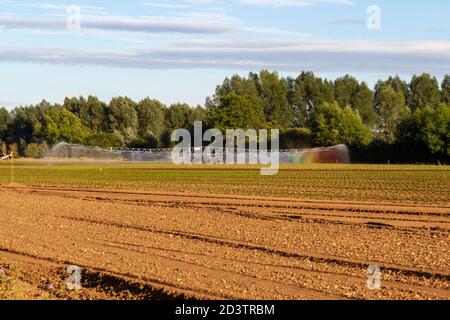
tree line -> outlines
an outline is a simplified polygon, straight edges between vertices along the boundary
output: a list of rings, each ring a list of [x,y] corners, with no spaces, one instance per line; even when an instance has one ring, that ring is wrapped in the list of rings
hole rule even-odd
[[[204,129],[213,128],[224,130],[228,128],[281,129],[280,143],[282,148],[304,148],[335,145],[342,143],[349,145],[354,161],[367,162],[450,162],[450,75],[446,75],[442,83],[429,74],[414,75],[408,83],[397,76],[378,81],[373,90],[366,84],[347,74],[333,81],[320,78],[312,72],[303,72],[297,77],[281,77],[278,73],[263,70],[258,73],[250,73],[246,78],[236,75],[223,81],[216,89],[214,94],[206,99],[205,106],[191,106],[182,102],[167,106],[154,99],[147,98],[137,102],[127,97],[115,97],[107,104],[94,96],[66,98],[62,105],[49,103],[45,100],[36,105],[20,106],[10,111],[0,107],[0,137],[1,151],[10,145],[18,155],[41,158],[52,144],[63,142],[103,147],[163,148],[172,146],[170,139],[172,131],[179,128],[193,129],[194,121],[204,121]]]

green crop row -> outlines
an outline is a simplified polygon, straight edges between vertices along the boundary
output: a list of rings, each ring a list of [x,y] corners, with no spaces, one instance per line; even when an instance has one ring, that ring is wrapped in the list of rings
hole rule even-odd
[[[223,166],[219,165],[203,166],[186,166],[119,163],[68,163],[64,162],[50,163],[19,161],[14,166],[14,183],[33,185],[51,185],[94,188],[124,189],[146,191],[199,192],[312,199],[363,201],[380,201],[400,203],[450,204],[450,167],[442,166],[383,166],[361,165],[283,165],[276,176],[261,176],[257,166]],[[7,185],[11,180],[11,171],[10,162],[0,162],[0,184]]]

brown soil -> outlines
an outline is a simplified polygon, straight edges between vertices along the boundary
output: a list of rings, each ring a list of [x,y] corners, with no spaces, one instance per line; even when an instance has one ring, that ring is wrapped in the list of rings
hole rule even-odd
[[[229,299],[450,299],[450,205],[424,205],[416,206],[361,202],[318,201],[205,194],[171,193],[71,189],[67,188],[20,186],[0,187],[0,271],[17,280],[16,285],[29,293],[25,298],[114,299],[212,299],[216,298]],[[65,270],[69,264],[82,267],[83,289],[75,293],[64,290]],[[368,290],[366,269],[371,265],[380,266],[382,273],[382,290]],[[12,288],[0,282],[0,297],[12,298],[1,288]]]

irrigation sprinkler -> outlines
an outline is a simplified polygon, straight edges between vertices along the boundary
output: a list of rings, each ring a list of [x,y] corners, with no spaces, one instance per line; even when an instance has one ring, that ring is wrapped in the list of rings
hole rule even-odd
[[[6,155],[2,157],[0,157],[0,160],[6,160],[10,159],[11,161],[11,182],[13,185],[14,181],[14,152],[10,152],[12,153],[10,155]]]
[[[134,162],[147,162],[173,164],[171,154],[174,149],[168,148],[152,149],[130,148],[113,148],[103,149],[99,147],[94,147],[64,143],[59,143],[52,148],[49,157],[57,159],[85,159],[105,161],[112,160],[120,160]],[[283,149],[279,150],[279,160],[281,164],[301,163],[305,164],[312,163],[331,163],[346,164],[351,163],[348,147],[344,145],[336,145],[338,146],[309,149]],[[247,157],[253,153],[259,153],[259,150],[244,149],[244,150],[233,148],[234,149],[225,148],[220,150],[219,154],[226,156],[227,152],[243,152]],[[195,154],[196,148],[187,148],[188,153]],[[225,158],[218,163],[227,163]],[[205,148],[201,148],[204,153]]]

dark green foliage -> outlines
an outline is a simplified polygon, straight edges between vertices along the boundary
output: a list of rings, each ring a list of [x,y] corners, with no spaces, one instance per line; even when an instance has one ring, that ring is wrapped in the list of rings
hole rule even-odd
[[[71,143],[81,143],[90,130],[83,126],[80,119],[75,115],[66,109],[61,107],[51,107],[44,115],[44,119],[43,123],[36,123],[34,127],[34,133],[45,141],[52,143],[64,142]]]
[[[279,77],[278,73],[264,70],[257,74],[252,73],[248,76],[254,83],[259,97],[262,102],[262,107],[265,115],[265,119],[269,126],[275,128],[283,129],[291,127],[293,122],[293,110],[289,104],[288,97],[289,87],[287,81]],[[256,96],[254,100],[258,100]]]
[[[35,127],[44,124],[44,115],[50,110],[51,106],[49,103],[44,100],[36,106],[23,107],[19,107],[13,110],[11,116],[11,121],[8,130],[9,136],[7,140],[18,142],[21,138],[27,143],[36,142],[40,140],[38,136],[35,131]]]
[[[301,149],[310,148],[314,145],[313,142],[313,136],[311,130],[306,128],[295,128],[293,129],[289,129],[284,131],[280,133],[280,145],[287,149]]]
[[[189,117],[191,109],[189,105],[185,104],[177,103],[178,104],[173,104],[166,110],[165,115],[165,120],[166,128],[175,129],[179,129],[186,128],[189,122]]]
[[[136,109],[136,104],[130,99],[126,97],[117,97],[112,99],[109,105],[108,112],[108,126],[109,132],[113,132],[119,134],[124,138],[125,142],[129,142],[136,138],[138,134],[138,119]]]
[[[222,85],[217,87],[214,97],[208,97],[206,102],[208,121],[209,126],[220,129],[233,128],[245,129],[250,128],[262,128],[267,126],[263,103],[256,86],[258,80],[245,79],[235,75],[230,79],[226,78]]]
[[[369,162],[446,162],[450,159],[449,142],[450,75],[446,75],[440,87],[436,79],[428,74],[416,76],[408,83],[396,76],[378,82],[373,91],[364,83],[349,75],[330,81],[318,77],[311,72],[303,72],[296,78],[283,78],[278,73],[263,70],[258,73],[251,73],[246,77],[235,75],[226,79],[217,87],[213,96],[207,98],[205,106],[192,107],[186,104],[178,103],[167,107],[157,100],[147,98],[137,103],[126,97],[115,97],[107,105],[94,96],[66,98],[62,106],[44,101],[36,105],[18,107],[10,111],[0,107],[0,140],[7,145],[14,145],[20,154],[30,157],[41,157],[47,143],[51,145],[61,142],[78,143],[105,148],[130,146],[137,148],[172,148],[171,135],[174,129],[184,128],[193,133],[194,121],[203,121],[203,130],[211,128],[255,129],[274,128],[281,130],[280,148],[306,148],[344,143],[350,146],[354,160]]]
[[[344,77],[336,79],[335,84],[335,100],[339,106],[343,108],[347,106],[353,107],[354,97],[358,91],[359,87],[359,83],[357,79],[349,75],[345,75]]]
[[[207,113],[206,109],[200,106],[197,106],[197,107],[190,110],[188,122],[189,124],[193,124],[196,121],[201,121],[203,122],[207,120]]]
[[[446,104],[450,104],[450,75],[446,75],[444,78],[444,79],[441,86],[441,98],[442,102]]]
[[[345,77],[339,78],[335,81],[335,100],[342,109],[348,106],[359,113],[364,123],[373,127],[377,124],[379,119],[373,108],[374,92],[370,90],[365,82],[359,83],[353,76],[346,75]]]
[[[137,138],[132,141],[132,142],[127,146],[131,148],[146,149],[151,149],[158,148],[158,140],[154,135],[150,134],[142,138]]]
[[[81,112],[81,111],[86,104],[86,101],[84,97],[78,97],[80,98],[74,97],[70,98],[65,98],[63,106],[65,108],[69,111],[78,116],[80,116]]]
[[[316,77],[312,72],[302,72],[300,76],[294,80],[292,79],[288,79],[290,90],[288,96],[290,105],[292,106],[293,111],[292,126],[296,128],[299,127],[305,127],[309,124],[311,111],[320,106],[325,102],[332,103],[334,100],[334,86],[332,82]]]
[[[159,101],[146,98],[138,103],[136,107],[137,114],[139,127],[138,132],[139,136],[142,137],[151,134],[158,136],[161,134],[164,128],[165,114],[166,107]]]
[[[411,81],[410,86],[410,92],[408,102],[408,104],[412,111],[429,106],[432,107],[436,107],[440,102],[440,91],[439,84],[436,78],[426,73],[419,76],[414,75]]]
[[[394,77],[390,76],[387,80],[383,81],[384,80],[379,80],[375,86],[375,94],[374,98],[375,102],[374,102],[376,105],[379,98],[378,95],[382,87],[388,86],[388,85],[397,93],[401,94],[403,97],[405,102],[406,102],[409,96],[409,89],[408,84],[404,81],[398,76],[398,75]]]
[[[377,99],[375,102],[375,109],[380,118],[380,131],[378,135],[388,143],[394,143],[396,138],[395,133],[398,124],[403,117],[407,116],[409,110],[405,103],[405,101],[403,93],[397,91],[389,84],[385,85],[379,85],[377,88]]]
[[[171,135],[172,131],[168,129],[164,129],[160,137],[160,147],[163,148],[168,148],[172,147],[173,144],[171,140]]]
[[[237,129],[260,128],[264,127],[264,114],[262,108],[256,108],[247,97],[239,95],[235,93],[230,94],[222,97],[220,99],[219,105],[209,107],[208,114],[210,121],[213,125],[216,128],[223,131],[229,128]]]
[[[99,133],[96,133],[88,135],[84,140],[83,143],[84,144],[88,146],[98,147],[105,148],[118,147],[122,147],[124,146],[124,142],[122,136],[115,133],[110,133],[103,132]]]
[[[311,122],[314,141],[317,145],[324,146],[330,146],[340,144],[345,144],[352,146],[368,145],[371,140],[371,131],[369,127],[363,123],[358,113],[354,111],[348,106],[343,109],[338,106],[337,103],[329,104],[325,102],[322,106],[314,110]]]
[[[94,133],[99,133],[106,129],[107,111],[107,106],[104,102],[100,101],[97,97],[89,96],[87,101],[82,105],[79,111],[79,116],[81,120],[83,125],[91,129]]]
[[[26,146],[24,153],[25,156],[29,158],[39,159],[43,158],[48,155],[49,149],[46,143],[42,144],[31,143]]]
[[[8,111],[4,108],[0,108],[0,140],[5,139],[7,135],[8,131],[8,127],[10,120],[10,115]]]
[[[374,93],[367,85],[364,81],[359,86],[353,98],[352,109],[358,112],[362,119],[363,123],[370,125],[371,127],[375,127],[379,122],[379,118],[373,107]]]
[[[403,121],[399,126],[398,140],[406,144],[414,146],[420,146],[426,149],[433,154],[437,154],[445,156],[450,156],[450,105],[440,104],[436,108],[429,107],[429,106],[418,110]]]

